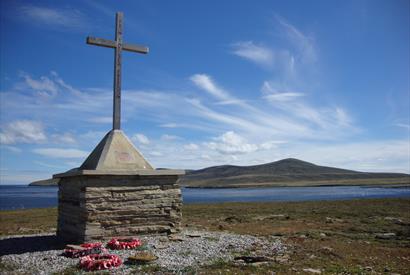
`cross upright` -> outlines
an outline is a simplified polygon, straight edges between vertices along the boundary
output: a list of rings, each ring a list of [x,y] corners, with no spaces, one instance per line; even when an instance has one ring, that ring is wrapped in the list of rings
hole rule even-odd
[[[111,48],[114,48],[115,52],[114,63],[114,74],[113,97],[113,130],[119,130],[121,126],[121,85],[121,54],[123,50],[128,51],[145,54],[147,54],[149,50],[148,47],[123,43],[122,35],[123,33],[123,12],[116,12],[116,18],[115,41],[103,39],[104,38],[87,37],[87,44]]]

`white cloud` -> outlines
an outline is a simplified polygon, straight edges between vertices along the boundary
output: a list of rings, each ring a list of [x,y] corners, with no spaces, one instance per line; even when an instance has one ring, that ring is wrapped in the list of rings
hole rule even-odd
[[[393,125],[395,126],[409,130],[410,130],[410,124],[401,123],[397,123]]]
[[[303,93],[291,92],[285,90],[286,88],[282,87],[276,83],[272,83],[265,81],[262,86],[261,91],[264,99],[271,103],[272,106],[279,110],[286,113],[287,116],[296,119],[306,121],[313,124],[309,127],[319,127],[320,130],[328,131],[335,136],[339,132],[334,130],[346,131],[348,128],[351,132],[359,130],[352,126],[352,119],[346,110],[339,106],[331,107],[314,107],[302,100],[305,95]]]
[[[200,147],[196,144],[194,143],[190,143],[185,145],[184,144],[184,149],[189,150],[198,150],[199,148]]]
[[[141,144],[146,145],[150,144],[150,141],[147,136],[144,135],[140,133],[138,133],[132,136],[132,140],[140,143]]]
[[[73,144],[77,143],[77,141],[75,137],[70,133],[64,133],[62,134],[54,134],[51,136],[53,141],[54,142],[58,144]]]
[[[287,143],[287,141],[281,141],[279,140],[275,141],[268,141],[264,142],[258,146],[262,150],[270,150],[270,149],[278,147],[279,145]]]
[[[316,71],[316,67],[312,67],[318,59],[317,49],[313,37],[304,33],[293,25],[280,16],[276,15],[274,25],[278,31],[274,33],[275,40],[271,40],[267,43],[256,43],[252,41],[239,41],[231,45],[232,53],[240,57],[262,66],[264,68],[274,72],[275,77],[293,83],[306,79],[306,75],[313,75]]]
[[[181,124],[171,123],[164,123],[166,124],[161,124],[160,127],[167,128],[174,128],[183,127],[179,125]]]
[[[316,48],[314,44],[314,40],[312,37],[305,34],[287,21],[282,17],[276,15],[275,17],[277,22],[282,26],[282,29],[289,40],[297,51],[299,59],[304,62],[309,63],[315,62],[317,59],[317,52]]]
[[[406,140],[371,140],[373,141],[353,142],[349,142],[333,144],[303,144],[299,144],[287,149],[287,152],[298,158],[324,165],[333,166],[356,170],[374,172],[401,172],[410,173],[410,143]]]
[[[38,148],[33,150],[34,153],[44,156],[52,158],[83,158],[88,156],[88,152],[82,150],[74,149],[53,148]]]
[[[29,75],[23,72],[21,75],[24,79],[28,87],[38,92],[39,95],[44,96],[54,96],[57,94],[58,90],[56,83],[49,78],[45,76],[41,76],[39,80],[34,79]]]
[[[45,179],[50,177],[50,172],[46,171],[26,170],[15,170],[1,169],[0,172],[0,185],[14,184],[19,185],[26,185],[31,182],[33,181]]]
[[[156,151],[153,151],[147,154],[150,156],[155,157],[161,157],[164,155],[160,152]]]
[[[3,144],[29,143],[44,143],[47,139],[42,123],[37,121],[25,120],[17,120],[8,124],[4,127],[0,133],[0,143]]]
[[[57,30],[74,30],[85,31],[89,29],[90,24],[88,24],[85,15],[78,10],[67,8],[51,8],[31,5],[27,5],[20,8],[20,18],[29,22],[32,24],[34,23],[49,28]]]
[[[188,100],[181,91],[152,91],[130,90],[124,91],[124,113],[133,124],[132,118],[142,116],[153,125],[152,133],[158,136],[162,134],[160,128],[186,128],[188,135],[183,137],[186,143],[176,139],[168,138],[151,141],[143,135],[141,143],[137,137],[132,138],[144,145],[140,148],[144,155],[151,157],[150,161],[157,167],[184,168],[197,168],[228,163],[240,165],[258,164],[292,156],[322,164],[351,168],[361,162],[353,158],[379,147],[375,146],[367,148],[363,152],[359,150],[360,144],[352,150],[358,150],[355,154],[336,155],[337,161],[332,164],[326,157],[329,152],[349,150],[341,142],[346,136],[355,134],[355,122],[346,109],[340,106],[308,104],[309,94],[289,95],[295,91],[268,81],[270,88],[263,95],[279,93],[287,100],[260,97],[248,100],[233,96],[227,89],[223,89],[209,75],[203,74],[206,78],[204,88],[210,88],[214,93],[206,91],[214,97],[198,100],[191,92]],[[24,79],[27,90],[2,91],[0,103],[5,116],[2,121],[12,121],[11,117],[27,117],[34,114],[49,125],[61,125],[62,120],[67,123],[82,121],[87,122],[90,118],[103,117],[111,114],[112,96],[112,89],[87,89],[79,91],[65,83],[56,74],[51,73],[48,78],[56,84],[58,95],[49,102],[36,100],[36,86],[29,87]],[[391,148],[376,156],[380,159],[386,154],[385,160],[376,160],[372,163],[370,159],[364,159],[362,163],[375,170],[383,169],[383,165],[388,168],[400,170],[407,164],[405,159],[388,153],[397,149]],[[76,135],[78,148],[90,151],[106,132],[93,130],[87,133]],[[315,150],[309,148],[319,148],[327,146],[328,150],[315,155]],[[37,151],[44,154],[62,155],[57,151]],[[191,134],[196,137],[196,144],[190,142]],[[332,147],[327,145],[330,141],[337,144]],[[1,134],[5,133],[7,126],[3,126]],[[94,129],[99,125],[89,125]],[[228,105],[223,102],[235,102]],[[300,146],[300,140],[306,141]],[[81,156],[87,156],[83,150]],[[49,140],[54,141],[53,134]],[[59,149],[57,148],[39,148],[43,149]],[[38,81],[42,78],[31,78]]]
[[[274,89],[268,81],[264,81],[261,90],[264,95],[264,97],[268,100],[272,102],[277,101],[291,101],[300,97],[304,96],[304,94],[303,93],[291,92],[281,92],[276,89]]]
[[[232,131],[229,131],[214,139],[218,142],[209,142],[205,144],[210,148],[217,151],[223,154],[240,154],[253,152],[258,149],[257,145],[253,144],[247,143],[245,139]]]
[[[181,137],[175,135],[171,135],[165,134],[161,136],[161,140],[168,141],[181,139]]]
[[[247,59],[260,65],[267,66],[271,66],[274,60],[274,56],[272,51],[268,48],[261,45],[257,45],[252,41],[241,41],[233,44],[232,47],[233,49],[232,53],[240,57]]]
[[[21,153],[22,151],[23,150],[17,147],[8,145],[4,145],[3,147],[8,150],[14,153]]]
[[[200,88],[219,99],[225,100],[229,100],[230,96],[221,88],[216,85],[213,81],[211,77],[205,74],[196,74],[192,76],[191,75],[190,79],[192,82]]]
[[[78,140],[82,142],[85,142],[89,144],[91,143],[91,144],[99,142],[103,138],[106,133],[107,132],[99,131],[89,131],[85,133],[78,135]]]

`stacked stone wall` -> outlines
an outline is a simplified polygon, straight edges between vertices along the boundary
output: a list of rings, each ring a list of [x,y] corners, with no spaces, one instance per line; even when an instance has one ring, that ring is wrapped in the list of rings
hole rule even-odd
[[[147,234],[169,234],[179,231],[181,219],[181,209],[182,203],[180,187],[176,183],[178,176],[80,176],[61,178],[59,185],[58,227],[57,233],[60,238],[66,241],[79,242],[103,239],[119,236],[133,236]]]

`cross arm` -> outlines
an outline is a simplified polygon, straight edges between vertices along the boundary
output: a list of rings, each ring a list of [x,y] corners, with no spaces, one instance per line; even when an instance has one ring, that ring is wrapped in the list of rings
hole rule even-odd
[[[87,44],[105,47],[111,48],[115,48],[116,46],[116,42],[114,41],[101,38],[89,37],[87,37]],[[128,51],[146,54],[149,52],[149,48],[144,46],[128,44],[123,44],[122,49]]]

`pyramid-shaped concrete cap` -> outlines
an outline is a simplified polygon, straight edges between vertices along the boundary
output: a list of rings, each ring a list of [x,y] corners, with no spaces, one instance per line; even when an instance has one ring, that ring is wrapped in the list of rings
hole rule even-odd
[[[147,170],[153,170],[153,168],[121,130],[110,130],[83,163],[79,169],[83,170],[116,171]]]

